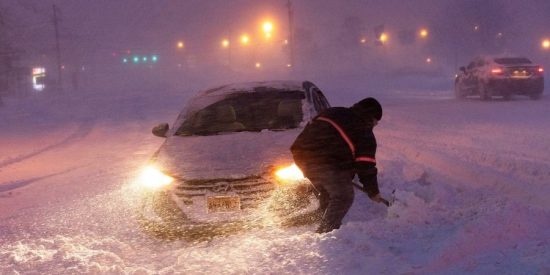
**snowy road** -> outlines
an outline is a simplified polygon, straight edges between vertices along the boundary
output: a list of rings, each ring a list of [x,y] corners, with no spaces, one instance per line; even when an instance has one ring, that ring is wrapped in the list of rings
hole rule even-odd
[[[396,203],[390,208],[374,204],[358,193],[354,204],[341,229],[325,235],[312,234],[313,226],[284,230],[280,228],[260,229],[200,242],[155,240],[141,232],[134,217],[137,192],[132,179],[162,141],[150,134],[151,127],[159,122],[172,122],[180,105],[188,95],[169,93],[162,97],[147,91],[122,94],[116,97],[105,94],[88,94],[82,99],[35,98],[31,100],[9,99],[0,111],[0,274],[43,273],[175,274],[184,273],[274,274],[289,273],[324,274],[425,274],[429,273],[520,274],[550,274],[550,200],[550,96],[536,102],[521,98],[509,101],[482,102],[476,99],[455,101],[449,92],[392,93],[375,95],[385,107],[384,118],[375,130],[379,143],[378,155],[382,193],[388,196],[395,190]],[[344,97],[351,100],[335,104],[350,104],[364,95],[353,91]],[[325,92],[330,99],[339,97],[328,88]]]

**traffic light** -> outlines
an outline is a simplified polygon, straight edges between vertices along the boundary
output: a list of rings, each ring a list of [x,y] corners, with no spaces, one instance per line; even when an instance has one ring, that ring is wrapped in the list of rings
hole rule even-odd
[[[159,60],[159,56],[155,54],[156,55],[135,55],[131,57],[126,56],[121,59],[123,64],[127,64],[130,63],[131,60],[133,64],[137,64],[144,63],[142,64],[153,63],[157,63]]]

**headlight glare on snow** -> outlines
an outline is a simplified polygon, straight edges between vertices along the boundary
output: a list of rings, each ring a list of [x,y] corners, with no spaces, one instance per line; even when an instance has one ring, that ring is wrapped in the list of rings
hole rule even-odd
[[[288,183],[300,181],[304,179],[304,176],[302,172],[296,165],[297,164],[293,164],[291,165],[286,167],[280,168],[275,172],[275,175],[280,182],[284,183]]]
[[[171,177],[164,174],[156,168],[152,166],[147,166],[142,172],[139,179],[140,184],[145,187],[151,189],[158,189],[166,186],[170,184],[173,180],[175,179]]]

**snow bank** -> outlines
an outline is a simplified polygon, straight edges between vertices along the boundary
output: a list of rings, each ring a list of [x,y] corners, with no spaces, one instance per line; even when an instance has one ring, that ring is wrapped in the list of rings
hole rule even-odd
[[[360,192],[341,229],[322,235],[312,234],[315,225],[286,229],[276,227],[250,230],[203,241],[184,240],[168,241],[158,240],[142,232],[135,218],[137,190],[132,187],[132,180],[162,141],[150,133],[150,128],[159,122],[172,122],[191,91],[134,90],[119,93],[106,91],[81,96],[22,99],[6,98],[0,116],[0,274],[38,273],[147,274],[242,273],[369,274],[460,274],[550,274],[550,230],[549,196],[550,168],[550,123],[547,118],[550,108],[548,96],[537,102],[520,98],[510,101],[481,102],[475,99],[458,102],[453,100],[450,92],[419,92],[365,93],[368,84],[358,78],[348,83],[332,82],[328,85],[317,83],[334,105],[349,105],[366,96],[376,96],[385,108],[383,120],[375,130],[379,143],[378,154],[382,195],[395,202],[390,208],[372,202]]]

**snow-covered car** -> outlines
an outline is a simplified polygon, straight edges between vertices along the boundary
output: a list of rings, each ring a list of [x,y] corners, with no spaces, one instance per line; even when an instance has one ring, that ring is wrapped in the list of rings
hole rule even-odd
[[[482,100],[487,100],[494,96],[501,96],[508,100],[513,95],[523,95],[528,96],[532,99],[539,99],[543,93],[544,87],[544,70],[542,66],[534,64],[527,58],[523,57],[489,57],[485,56],[476,58],[465,67],[460,67],[460,70],[455,79],[455,96],[460,99],[464,98],[471,95],[479,95]]]
[[[308,182],[293,162],[289,147],[306,124],[320,112],[330,106],[322,92],[310,81],[271,81],[227,85],[200,92],[190,100],[171,128],[166,122],[153,128],[153,134],[167,138],[151,159],[148,167],[144,169],[140,181],[145,189],[141,207],[141,219],[146,225],[162,234],[192,234],[224,227],[277,222],[314,212],[319,206]]]

